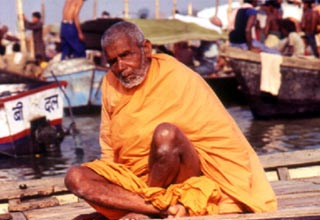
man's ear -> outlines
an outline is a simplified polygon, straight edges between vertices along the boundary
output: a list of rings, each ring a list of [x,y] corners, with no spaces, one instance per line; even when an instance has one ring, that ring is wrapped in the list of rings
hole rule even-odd
[[[145,54],[147,58],[151,58],[152,54],[152,46],[151,42],[147,39],[145,39],[143,45],[143,49]]]

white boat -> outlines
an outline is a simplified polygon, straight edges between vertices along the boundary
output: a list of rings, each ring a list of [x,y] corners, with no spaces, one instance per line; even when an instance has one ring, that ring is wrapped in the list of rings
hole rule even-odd
[[[60,144],[63,139],[62,119],[63,117],[63,102],[62,95],[59,85],[66,86],[66,82],[61,82],[58,86],[57,82],[45,82],[24,78],[13,73],[9,73],[4,71],[0,71],[0,155],[16,156],[54,151],[59,150]]]
[[[74,109],[87,109],[93,107],[101,107],[101,94],[100,89],[103,77],[106,73],[107,69],[101,66],[97,66],[91,61],[85,58],[79,58],[73,59],[65,60],[53,63],[48,66],[44,71],[42,75],[47,81],[66,81],[67,83],[65,90],[64,104],[65,108],[70,107]]]

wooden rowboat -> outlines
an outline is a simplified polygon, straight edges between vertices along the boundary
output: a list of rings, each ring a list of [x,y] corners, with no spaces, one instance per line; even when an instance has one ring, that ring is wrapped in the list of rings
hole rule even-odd
[[[236,48],[226,47],[222,47],[220,51],[221,56],[223,56],[227,59],[237,78],[239,84],[246,97],[251,110],[255,118],[269,118],[292,117],[303,117],[316,116],[320,115],[320,64],[319,59],[307,58],[282,57],[282,62],[280,66],[281,83],[278,94],[272,94],[267,92],[261,91],[261,75],[262,67],[260,54]]]
[[[320,219],[320,149],[311,149],[289,152],[268,154],[259,156],[266,171],[266,173],[277,196],[279,209],[275,212],[265,213],[235,214],[194,217],[185,217],[179,219],[184,220],[192,219],[194,220],[217,219],[224,220],[228,219],[269,220],[291,219],[289,220],[316,219]],[[81,215],[87,215],[95,212],[95,210],[82,200],[69,193],[64,184],[63,177],[52,177],[43,179],[0,183],[0,200],[2,203],[0,206],[0,219],[43,220],[41,219],[52,220],[61,219],[59,220],[81,219]]]

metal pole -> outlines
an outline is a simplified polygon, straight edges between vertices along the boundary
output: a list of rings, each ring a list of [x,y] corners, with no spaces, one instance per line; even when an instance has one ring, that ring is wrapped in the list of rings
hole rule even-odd
[[[124,18],[129,18],[129,0],[124,0]]]
[[[215,11],[215,16],[216,18],[218,14],[219,4],[219,0],[216,0],[215,3],[215,8],[216,6]]]
[[[230,23],[230,19],[232,12],[232,0],[228,0],[228,6],[227,10],[228,20],[228,25]]]
[[[177,0],[173,0],[173,10],[172,14],[173,12],[173,17],[175,17],[177,8]]]
[[[27,52],[26,41],[25,27],[24,24],[23,13],[22,0],[16,0],[16,7],[18,18],[18,35],[20,39],[21,51],[23,52]]]
[[[193,9],[192,4],[193,3],[189,2],[188,7],[188,15],[192,16],[193,14]]]
[[[45,0],[42,0],[41,3],[41,10],[42,20],[43,24],[45,20],[45,14],[46,16],[45,11]]]
[[[159,7],[159,0],[155,0],[155,18],[158,19],[160,18]]]
[[[93,3],[93,19],[96,19],[97,17],[97,0],[94,0]]]

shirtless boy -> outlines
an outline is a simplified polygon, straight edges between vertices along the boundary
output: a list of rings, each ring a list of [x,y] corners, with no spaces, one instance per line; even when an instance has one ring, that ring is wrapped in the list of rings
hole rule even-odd
[[[61,59],[63,60],[67,58],[71,58],[84,57],[86,56],[85,51],[84,36],[80,26],[79,14],[85,0],[66,0],[63,11],[63,17],[61,25],[61,32],[60,32],[62,56]]]

